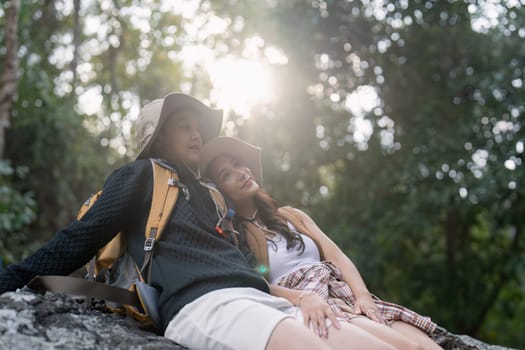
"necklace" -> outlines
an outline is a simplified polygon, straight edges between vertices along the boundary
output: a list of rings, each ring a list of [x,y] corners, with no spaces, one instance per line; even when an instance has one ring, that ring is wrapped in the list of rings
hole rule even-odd
[[[250,222],[263,231],[266,239],[269,240],[279,235],[279,233],[269,228],[258,220],[257,219],[258,210],[256,209],[252,216],[248,217],[240,217],[241,220]]]
[[[257,208],[249,219],[250,221],[254,222],[258,221],[256,219],[256,217],[258,213],[258,209]]]
[[[257,224],[257,220],[256,217],[258,213],[258,212],[257,208],[252,215],[248,217],[242,216],[244,217],[240,217],[241,220],[246,221],[253,222],[251,223]]]

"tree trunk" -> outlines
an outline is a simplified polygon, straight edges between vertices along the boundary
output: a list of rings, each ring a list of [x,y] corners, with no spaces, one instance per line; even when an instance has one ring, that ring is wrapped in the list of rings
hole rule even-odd
[[[78,52],[79,51],[81,31],[80,30],[80,18],[79,14],[80,10],[80,0],[74,0],[73,4],[74,4],[73,22],[74,24],[73,33],[73,43],[74,45],[73,58],[71,62],[71,69],[73,74],[72,85],[72,92],[74,95],[76,87],[77,81]]]
[[[16,98],[18,83],[18,79],[17,75],[18,65],[17,57],[18,45],[17,38],[18,20],[20,8],[20,0],[11,0],[6,4],[5,23],[5,45],[6,49],[5,58],[5,62],[0,82],[0,159],[4,158],[5,140],[5,130],[9,127],[10,123],[9,118],[12,105]]]
[[[456,276],[457,266],[457,257],[456,255],[458,247],[459,229],[459,223],[460,225],[458,214],[453,210],[448,210],[445,223],[446,245],[447,267],[450,286],[453,290],[455,288],[457,280]]]

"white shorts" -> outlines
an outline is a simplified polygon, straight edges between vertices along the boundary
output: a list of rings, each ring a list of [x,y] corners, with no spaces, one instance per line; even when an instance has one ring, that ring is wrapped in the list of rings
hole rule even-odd
[[[302,314],[299,309],[283,298],[275,297],[253,288],[228,288],[214,291],[206,294],[183,307],[180,311],[170,322],[165,331],[164,336],[193,350],[264,350],[269,339],[275,327],[284,319],[290,317],[302,319]]]

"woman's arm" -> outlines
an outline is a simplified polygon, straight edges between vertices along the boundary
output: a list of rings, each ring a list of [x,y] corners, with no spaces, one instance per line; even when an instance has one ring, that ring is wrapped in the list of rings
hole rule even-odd
[[[121,168],[114,172],[107,180],[104,186],[102,195],[97,201],[80,220],[76,220],[66,227],[58,231],[53,238],[37,251],[18,264],[9,265],[0,275],[0,293],[20,288],[29,282],[35,275],[66,275],[76,270],[92,258],[100,248],[108,242],[137,216],[136,209],[142,207],[137,203],[143,197],[145,180],[152,175],[150,161],[140,161]]]
[[[345,281],[350,287],[356,299],[355,306],[356,312],[364,314],[371,319],[380,323],[386,322],[382,317],[368,290],[364,281],[355,265],[342,251],[316,224],[308,215],[299,209],[295,209],[301,216],[303,223],[318,243],[323,251],[325,259],[333,263],[341,272]]]

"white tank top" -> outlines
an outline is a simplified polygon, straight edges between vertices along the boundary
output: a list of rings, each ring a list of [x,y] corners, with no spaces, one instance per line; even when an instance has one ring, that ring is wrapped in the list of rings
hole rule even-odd
[[[301,268],[307,267],[316,264],[320,262],[320,256],[319,251],[314,241],[306,235],[299,233],[304,242],[305,246],[304,252],[300,255],[300,246],[298,245],[288,250],[286,248],[287,241],[281,234],[271,239],[273,240],[267,242],[269,267],[269,279],[271,284],[275,284],[283,277]],[[293,226],[289,222],[288,225],[292,231],[297,232]]]

